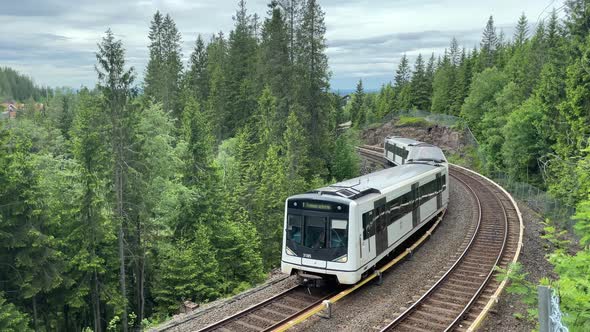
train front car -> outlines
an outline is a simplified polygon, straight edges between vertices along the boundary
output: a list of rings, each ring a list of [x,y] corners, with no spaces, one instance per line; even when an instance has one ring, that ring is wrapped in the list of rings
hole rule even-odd
[[[339,275],[338,270],[348,270],[355,258],[348,255],[349,243],[349,217],[351,206],[355,203],[348,199],[335,196],[328,196],[315,193],[310,193],[289,197],[286,202],[286,207],[281,268],[284,273],[291,274],[297,273],[301,282],[314,286],[319,287],[330,281],[330,277],[337,280],[341,283],[353,283],[357,280],[346,280],[350,277],[346,274]]]

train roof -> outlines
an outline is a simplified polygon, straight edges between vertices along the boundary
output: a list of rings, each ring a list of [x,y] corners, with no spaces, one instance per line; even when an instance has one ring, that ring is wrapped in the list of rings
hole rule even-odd
[[[422,164],[407,164],[396,167],[390,168],[333,184],[329,186],[313,190],[303,195],[297,195],[302,197],[310,194],[314,194],[335,196],[353,200],[355,200],[372,193],[380,194],[384,190],[395,185],[433,170],[437,168],[437,165],[430,163]]]
[[[421,143],[413,146],[410,150],[408,157],[407,162],[432,161],[440,163],[447,162],[446,158],[442,150],[438,147],[430,144],[425,143]]]
[[[387,138],[386,136],[386,141],[390,141],[398,144],[413,145],[421,144],[423,142],[418,141],[413,139],[396,136],[388,136]]]

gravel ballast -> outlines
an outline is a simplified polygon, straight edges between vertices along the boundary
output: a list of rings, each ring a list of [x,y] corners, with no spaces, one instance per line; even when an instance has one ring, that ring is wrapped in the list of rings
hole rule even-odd
[[[179,315],[172,320],[150,330],[151,331],[171,331],[175,332],[186,331],[195,331],[203,328],[207,326],[246,309],[284,291],[297,285],[297,281],[295,277],[289,277],[279,272],[275,272],[266,283],[254,288],[241,293],[230,298],[220,299],[204,305],[199,309],[187,314]]]

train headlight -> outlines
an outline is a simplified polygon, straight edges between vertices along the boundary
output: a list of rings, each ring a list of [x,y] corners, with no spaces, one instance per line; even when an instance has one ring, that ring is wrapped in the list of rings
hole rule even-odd
[[[348,260],[347,254],[346,254],[342,256],[337,258],[338,259],[332,260],[335,262],[342,263],[346,263]]]
[[[295,252],[288,247],[286,247],[286,253],[291,256],[297,256]]]

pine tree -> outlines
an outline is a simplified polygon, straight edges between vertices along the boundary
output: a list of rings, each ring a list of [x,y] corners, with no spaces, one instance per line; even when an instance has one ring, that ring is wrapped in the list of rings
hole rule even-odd
[[[180,77],[182,69],[181,37],[173,20],[168,13],[164,18],[158,10],[154,15],[150,28],[150,32],[148,36],[150,40],[150,58],[146,70],[146,75],[144,83],[146,95],[150,96],[157,102],[161,102],[165,111],[173,113],[174,117],[179,118],[180,114],[179,105]]]
[[[305,191],[305,180],[308,173],[307,165],[305,161],[308,160],[309,153],[308,146],[304,134],[304,130],[299,121],[295,112],[291,112],[287,120],[287,129],[284,134],[285,150],[285,157],[287,165],[287,180],[291,185],[289,194],[292,194]]]
[[[221,285],[219,283],[220,278],[218,266],[215,255],[215,250],[210,240],[212,234],[204,224],[197,224],[191,241],[181,240],[174,244],[164,243],[159,245],[160,250],[158,259],[160,263],[157,269],[157,277],[154,281],[154,297],[158,305],[159,311],[165,314],[175,314],[184,300],[189,300],[199,303],[206,303],[218,297]]]
[[[213,36],[207,47],[207,56],[208,60],[207,69],[210,78],[209,83],[209,88],[206,112],[207,119],[211,126],[211,130],[217,142],[228,136],[229,129],[229,125],[226,120],[228,109],[228,84],[226,83],[228,79],[226,63],[229,61],[228,56],[228,44],[221,32],[217,36]]]
[[[261,81],[265,82],[270,90],[270,93],[277,98],[278,115],[281,120],[279,124],[280,128],[284,130],[284,124],[289,112],[289,108],[293,101],[292,93],[293,87],[293,67],[290,61],[289,36],[289,29],[282,11],[281,11],[277,2],[272,2],[269,5],[269,13],[270,18],[265,19],[262,30],[262,41],[260,51]]]
[[[116,257],[105,255],[105,248],[116,245],[112,235],[115,231],[108,212],[107,198],[108,173],[111,168],[110,161],[111,155],[105,143],[108,139],[107,135],[109,126],[108,119],[104,117],[100,98],[92,95],[87,91],[82,91],[78,111],[75,119],[72,133],[73,143],[73,155],[80,165],[81,171],[82,195],[80,204],[79,218],[71,228],[73,230],[66,239],[73,249],[74,255],[71,259],[74,271],[79,271],[80,275],[75,279],[82,280],[87,280],[91,299],[92,314],[94,322],[94,331],[98,332],[102,331],[103,312],[101,304],[106,276],[108,272],[105,265],[107,261],[116,260]],[[72,295],[72,302],[83,301],[77,297],[84,297],[88,295],[84,292]]]
[[[234,17],[235,25],[229,36],[229,42],[226,77],[227,91],[227,102],[225,112],[225,122],[227,126],[227,132],[225,132],[223,137],[227,137],[235,135],[239,127],[243,125],[251,116],[255,112],[258,93],[255,71],[256,65],[256,54],[258,46],[254,33],[252,22],[252,18],[247,11],[244,0],[238,1],[238,9]]]
[[[449,56],[451,64],[453,67],[457,67],[460,65],[461,61],[461,57],[463,52],[459,46],[458,43],[457,38],[453,37],[450,44],[449,51]]]
[[[406,55],[404,54],[401,59],[397,69],[396,74],[394,78],[394,88],[396,97],[395,106],[394,106],[396,110],[406,110],[410,108],[412,99],[411,92],[410,82],[412,73],[410,68],[408,59]]]
[[[356,91],[353,96],[351,101],[352,105],[350,109],[351,120],[354,127],[362,127],[366,122],[366,109],[364,106],[364,102],[365,96],[363,88],[362,79],[357,83]]]
[[[522,13],[518,21],[514,35],[514,44],[518,47],[522,46],[528,39],[528,31],[529,33],[528,21],[524,13]]]
[[[412,105],[420,110],[430,110],[430,97],[431,83],[428,78],[422,55],[420,53],[416,60],[414,67],[414,72],[411,80],[412,96]]]
[[[455,79],[455,69],[452,65],[449,55],[446,51],[441,62],[437,67],[432,84],[433,88],[431,110],[432,112],[437,113],[447,114],[451,113],[450,107],[452,104],[452,91]]]
[[[200,33],[196,40],[194,48],[189,59],[188,70],[185,76],[186,88],[188,88],[192,97],[193,97],[204,107],[208,98],[210,89],[209,84],[210,79],[208,71],[208,56],[206,47]]]
[[[325,37],[326,29],[324,19],[325,15],[317,0],[307,0],[303,9],[301,21],[297,31],[296,57],[297,105],[291,106],[291,112],[298,111],[298,120],[305,129],[309,136],[310,155],[315,160],[303,159],[309,162],[312,173],[321,173],[323,169],[329,154],[325,143],[328,139],[330,131],[329,124],[330,103],[328,95],[329,79],[328,59],[325,51],[327,46]]]
[[[126,176],[128,172],[128,152],[126,148],[130,140],[131,119],[133,114],[129,112],[128,101],[130,94],[130,87],[134,79],[134,69],[125,70],[125,53],[121,40],[115,40],[113,32],[109,29],[98,46],[99,50],[96,56],[98,63],[95,67],[98,74],[99,82],[98,86],[105,99],[105,107],[111,122],[111,146],[113,158],[113,190],[115,205],[114,215],[117,219],[118,227],[118,239],[120,270],[120,288],[122,300],[121,314],[122,327],[124,332],[128,330],[127,315],[127,297],[125,251],[126,251],[124,230],[126,217],[125,208],[126,200],[125,196]]]
[[[482,36],[480,60],[483,68],[487,68],[493,66],[495,62],[495,54],[498,47],[499,42],[498,37],[496,33],[496,29],[494,25],[494,21],[491,15],[488,20]]]
[[[376,108],[376,118],[381,119],[386,115],[395,110],[394,108],[395,100],[395,92],[393,87],[390,82],[389,84],[383,85],[377,97]]]
[[[255,205],[254,220],[259,235],[262,243],[261,252],[264,265],[266,270],[277,266],[280,264],[285,200],[288,196],[287,192],[290,185],[287,181],[285,164],[284,159],[280,155],[281,153],[279,145],[271,143],[267,151],[266,156],[262,163],[261,172],[260,185],[254,196]]]

